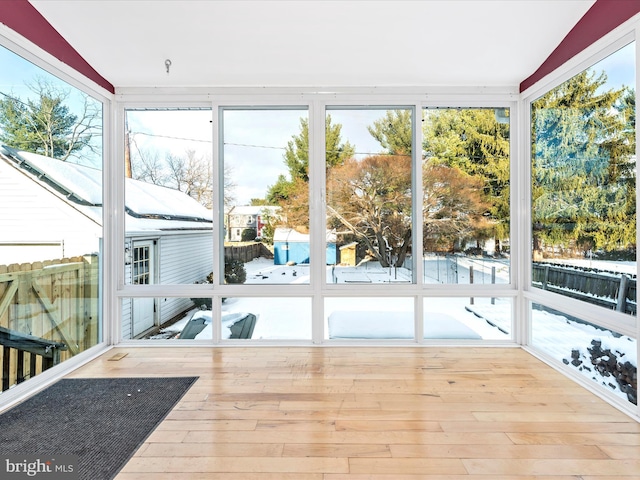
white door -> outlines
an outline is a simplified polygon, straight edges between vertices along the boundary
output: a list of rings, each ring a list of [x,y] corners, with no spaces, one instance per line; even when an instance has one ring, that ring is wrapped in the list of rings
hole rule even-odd
[[[147,285],[155,283],[155,247],[153,240],[134,242],[132,248],[132,284],[137,285]],[[151,328],[155,325],[156,312],[155,311],[155,298],[134,298],[132,301],[132,336],[134,337]]]

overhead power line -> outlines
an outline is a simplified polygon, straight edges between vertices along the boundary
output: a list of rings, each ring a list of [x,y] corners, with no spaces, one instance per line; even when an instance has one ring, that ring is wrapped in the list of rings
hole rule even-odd
[[[165,135],[131,131],[130,135],[141,135],[151,137],[164,138],[176,140],[206,143],[212,143],[212,140],[206,140]],[[260,148],[265,149],[286,150],[286,147],[271,146],[267,145],[246,144],[230,142],[224,142],[224,146],[234,146],[250,148]],[[389,155],[389,154],[382,152],[354,152],[354,155]]]

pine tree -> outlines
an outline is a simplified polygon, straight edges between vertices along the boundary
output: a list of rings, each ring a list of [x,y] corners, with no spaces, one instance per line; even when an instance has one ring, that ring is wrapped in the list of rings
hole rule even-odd
[[[477,200],[475,205],[468,202],[469,214],[473,216],[484,213],[486,221],[473,220],[475,228],[467,233],[469,239],[482,240],[493,237],[496,245],[496,253],[500,253],[500,241],[509,237],[510,215],[510,158],[509,125],[497,121],[494,109],[448,109],[427,111],[423,122],[424,141],[423,148],[426,158],[422,170],[432,169],[435,164],[457,169],[471,178],[459,184],[460,188],[468,188],[472,190],[457,193]],[[480,196],[473,192],[479,186]],[[479,212],[480,207],[485,208],[484,212]],[[435,183],[426,181],[425,185]]]
[[[373,125],[366,127],[369,132],[380,144],[384,148],[386,153],[392,155],[404,155],[411,156],[412,152],[413,137],[412,128],[412,111],[407,109],[400,110],[387,110],[384,117],[375,121]]]
[[[544,244],[567,248],[616,250],[635,245],[635,103],[633,91],[627,88],[603,90],[607,80],[606,74],[587,70],[577,75],[534,102],[532,110],[532,185],[534,253],[538,257]]]
[[[308,206],[309,202],[309,126],[307,118],[300,118],[300,133],[293,136],[287,145],[284,156],[284,161],[288,171],[288,176],[280,175],[275,184],[269,187],[266,197],[268,204],[282,206],[282,217],[290,227],[303,231],[307,231],[309,222]],[[341,164],[353,155],[355,148],[348,142],[341,142],[341,124],[332,124],[331,116],[327,115],[325,126],[326,169]]]
[[[84,95],[84,106],[79,116],[71,112],[65,103],[69,93],[54,86],[45,80],[39,79],[30,87],[34,94],[25,101],[13,96],[5,96],[0,99],[0,141],[16,149],[40,154],[61,160],[66,160],[86,148],[92,149],[91,139],[93,135],[98,133],[97,125],[101,120],[98,107],[88,97]]]

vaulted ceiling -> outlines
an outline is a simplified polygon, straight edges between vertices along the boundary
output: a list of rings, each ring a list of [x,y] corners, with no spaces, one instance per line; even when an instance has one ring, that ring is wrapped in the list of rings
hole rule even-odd
[[[395,0],[265,0],[259,1],[229,0],[126,0],[29,0],[33,6],[96,71],[116,87],[271,86],[503,86],[514,87],[534,73],[582,17],[594,4],[596,0]],[[172,62],[168,74],[164,63],[168,58]]]

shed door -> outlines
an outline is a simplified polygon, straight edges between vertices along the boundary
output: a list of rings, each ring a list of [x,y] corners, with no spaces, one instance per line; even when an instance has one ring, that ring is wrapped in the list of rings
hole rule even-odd
[[[132,253],[132,284],[137,285],[149,285],[155,283],[155,242],[151,240],[145,241],[133,242]],[[155,298],[134,298],[132,302],[132,336],[134,337],[151,328],[155,325]]]

